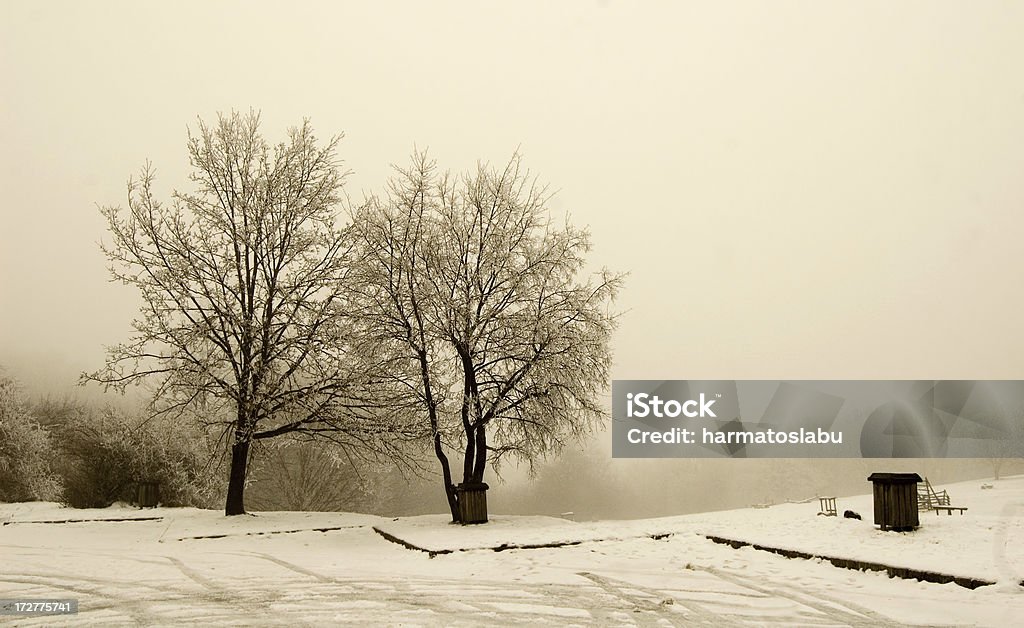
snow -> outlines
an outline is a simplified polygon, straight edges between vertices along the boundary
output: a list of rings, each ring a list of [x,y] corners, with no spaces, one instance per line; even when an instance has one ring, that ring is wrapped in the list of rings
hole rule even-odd
[[[783,504],[761,510],[752,518],[747,510],[695,515],[687,519],[707,533],[784,549],[793,549],[820,555],[883,563],[889,565],[988,580],[1016,583],[1024,581],[1024,476],[988,483],[992,489],[981,489],[981,480],[938,487],[949,491],[953,505],[969,508],[963,515],[924,511],[919,514],[921,527],[909,533],[883,532],[873,525],[873,500],[871,495],[837,499],[838,517],[813,516],[818,510],[817,500],[807,504]],[[853,510],[862,516],[864,520],[848,519],[841,515],[846,510]]]
[[[0,598],[78,598],[80,615],[18,618],[17,625],[139,624],[170,625],[187,621],[213,625],[569,625],[970,625],[1001,626],[1019,624],[1024,611],[1024,509],[1024,475],[998,481],[985,490],[979,481],[945,485],[956,505],[969,507],[964,516],[921,512],[921,528],[911,533],[882,532],[873,526],[870,495],[837,499],[838,510],[855,509],[864,520],[817,516],[817,501],[647,520],[578,523],[562,519],[494,514],[485,525],[456,526],[440,515],[394,519],[350,513],[272,513],[226,518],[217,512],[188,509],[138,509],[122,506],[89,511],[38,503],[0,505]],[[707,541],[708,534],[776,547],[997,581],[996,585],[975,589],[887,577],[884,573],[840,569],[820,560],[789,559],[748,547],[737,549]],[[384,539],[379,530],[428,551],[415,551]],[[75,523],[37,523],[70,519],[94,519]],[[511,547],[571,544],[530,550]]]
[[[513,549],[526,546],[618,541],[641,538],[648,538],[652,535],[672,533],[673,525],[655,520],[577,523],[563,519],[539,516],[490,515],[488,524],[465,526],[450,524],[450,516],[432,515],[397,519],[377,524],[376,528],[429,552],[467,551],[477,549]]]

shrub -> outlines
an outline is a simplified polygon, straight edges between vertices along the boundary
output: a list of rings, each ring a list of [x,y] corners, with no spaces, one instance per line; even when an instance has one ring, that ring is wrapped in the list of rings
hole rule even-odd
[[[210,444],[202,433],[183,422],[157,418],[146,418],[112,408],[97,411],[66,403],[55,419],[51,406],[48,421],[55,423],[55,431],[59,437],[59,471],[63,479],[62,503],[79,508],[102,508],[118,501],[130,502],[135,500],[138,482],[151,481],[160,483],[160,502],[167,506],[210,506],[220,497],[217,490],[217,469]]]
[[[367,509],[369,500],[369,469],[361,473],[352,462],[332,456],[324,445],[310,442],[285,442],[259,448],[249,478],[251,485],[248,490],[248,504],[253,510],[264,511],[288,510],[293,511],[357,511]]]
[[[23,394],[14,380],[0,373],[0,501],[54,500],[60,491],[59,480],[51,468],[52,441],[49,433],[32,418],[28,411]]]

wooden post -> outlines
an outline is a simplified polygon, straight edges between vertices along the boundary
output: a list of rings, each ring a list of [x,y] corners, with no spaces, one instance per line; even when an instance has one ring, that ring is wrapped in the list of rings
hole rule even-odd
[[[157,506],[159,502],[159,483],[151,481],[139,481],[137,489],[137,500],[140,508],[152,508]]]
[[[485,523],[488,521],[486,491],[490,487],[485,483],[463,483],[456,486],[460,516],[462,525],[471,524]]]

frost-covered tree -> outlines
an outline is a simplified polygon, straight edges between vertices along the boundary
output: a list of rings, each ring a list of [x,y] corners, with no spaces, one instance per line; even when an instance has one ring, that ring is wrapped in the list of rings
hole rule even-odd
[[[55,499],[60,489],[59,481],[51,466],[52,443],[49,433],[31,416],[23,394],[15,380],[0,372],[0,500],[8,502]]]
[[[548,213],[549,194],[522,167],[518,154],[501,170],[483,166],[461,177],[438,173],[434,163],[423,154],[415,154],[410,167],[397,170],[382,198],[371,198],[357,214],[352,228],[362,260],[363,313],[376,344],[399,358],[391,371],[403,380],[430,432],[453,519],[459,521],[458,496],[448,454],[461,456],[461,468],[454,471],[466,484],[482,483],[488,463],[508,458],[530,461],[562,447],[570,437],[581,438],[602,421],[606,413],[601,397],[608,384],[611,358],[610,343],[615,317],[609,308],[623,278],[604,270],[589,278],[583,275],[590,246],[588,233],[568,224],[556,225]]]
[[[339,136],[319,143],[308,121],[289,131],[286,141],[272,146],[261,136],[259,115],[231,113],[210,126],[201,121],[188,138],[192,191],[175,191],[167,204],[154,193],[154,171],[148,166],[128,186],[127,208],[102,207],[113,241],[102,248],[111,262],[111,276],[140,290],[143,305],[130,341],[110,348],[105,368],[82,378],[121,389],[145,379],[158,382],[155,392],[162,413],[187,409],[224,429],[232,448],[225,512],[228,516],[245,513],[243,495],[252,441],[286,435],[327,438],[346,446],[390,446],[391,440],[377,437],[390,428],[376,421],[365,394],[377,373],[371,350],[361,350],[351,334],[345,294],[349,283],[349,257],[335,214],[345,176],[336,154]]]

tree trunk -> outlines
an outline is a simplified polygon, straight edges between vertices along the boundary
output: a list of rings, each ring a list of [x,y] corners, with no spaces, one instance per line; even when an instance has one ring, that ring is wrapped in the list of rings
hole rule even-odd
[[[437,407],[433,396],[427,352],[423,350],[418,350],[417,355],[421,368],[421,375],[431,428],[433,433],[433,442],[435,454],[442,468],[442,477],[447,500],[454,523],[461,523],[461,517],[459,512],[456,489],[452,482],[449,460],[444,452],[437,414]]]
[[[464,453],[463,480],[464,484],[473,482],[473,471],[475,467],[475,459],[476,455],[475,440],[472,428],[465,427],[466,445]]]
[[[464,392],[461,410],[461,417],[465,438],[465,445],[463,461],[463,483],[473,482],[472,477],[476,452],[475,447],[474,431],[470,419],[470,406],[469,399],[471,394],[467,385]]]
[[[232,455],[226,504],[224,514],[228,516],[245,514],[244,503],[244,491],[250,445],[250,441],[235,442],[232,448]]]
[[[452,483],[450,467],[448,459],[443,451],[440,433],[435,432],[434,437],[434,446],[435,454],[441,465],[442,469],[442,477],[446,496],[452,517],[453,523],[461,523],[461,517],[459,511],[455,487]]]
[[[476,383],[474,367],[470,353],[464,346],[460,345],[456,348],[462,362],[464,387],[460,414],[466,440],[464,456],[463,477],[463,483],[473,483],[476,466],[476,459],[479,454],[476,448],[476,434],[478,427],[474,422],[479,420],[479,412],[474,417],[471,413],[474,407],[478,406],[478,392]]]
[[[487,457],[486,434],[484,425],[477,425],[475,437],[476,458],[474,464],[473,476],[472,481],[475,483],[482,483],[486,465]]]

